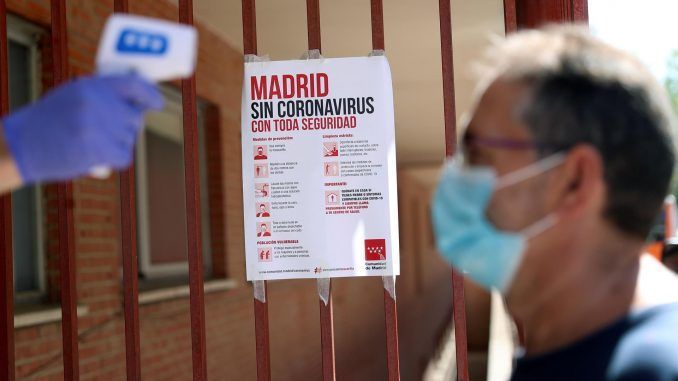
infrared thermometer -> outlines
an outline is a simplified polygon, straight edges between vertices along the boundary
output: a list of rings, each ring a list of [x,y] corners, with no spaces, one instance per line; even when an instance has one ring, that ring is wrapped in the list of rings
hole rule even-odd
[[[107,21],[100,41],[96,59],[97,75],[108,75],[134,73],[153,83],[189,77],[194,73],[197,59],[197,30],[191,26],[156,19],[124,14],[114,14]],[[101,166],[92,168],[90,175],[97,178],[107,178],[110,174],[110,168]]]

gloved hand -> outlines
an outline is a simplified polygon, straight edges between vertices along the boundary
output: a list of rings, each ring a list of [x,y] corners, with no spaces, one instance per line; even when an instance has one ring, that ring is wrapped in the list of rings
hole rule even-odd
[[[64,180],[87,174],[94,166],[107,166],[120,169],[130,166],[135,141],[143,122],[144,113],[151,109],[161,109],[164,102],[161,94],[156,86],[134,75],[84,77],[58,87],[36,102],[9,115],[3,119],[6,143],[15,161],[24,182]]]

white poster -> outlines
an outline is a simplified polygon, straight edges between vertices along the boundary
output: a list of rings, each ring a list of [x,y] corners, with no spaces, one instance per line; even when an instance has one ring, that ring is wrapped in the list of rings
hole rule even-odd
[[[242,109],[242,152],[244,219],[247,273],[248,280],[399,275],[399,255],[394,117],[391,75],[387,58],[367,57],[245,63]]]

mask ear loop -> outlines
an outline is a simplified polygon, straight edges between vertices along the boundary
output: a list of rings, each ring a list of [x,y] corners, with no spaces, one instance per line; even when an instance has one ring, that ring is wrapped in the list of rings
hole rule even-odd
[[[558,218],[554,213],[550,213],[541,219],[537,221],[531,225],[523,229],[520,234],[527,240],[529,240],[541,234],[556,225]]]
[[[559,152],[512,172],[502,176],[497,179],[495,187],[495,190],[497,190],[514,185],[535,176],[554,168],[562,163],[565,158],[565,153]]]
[[[566,155],[562,152],[558,152],[532,164],[498,178],[496,182],[495,189],[496,190],[516,184],[554,168],[561,164],[564,160]],[[556,225],[558,218],[554,213],[551,213],[529,226],[521,230],[520,234],[528,240],[537,236]]]

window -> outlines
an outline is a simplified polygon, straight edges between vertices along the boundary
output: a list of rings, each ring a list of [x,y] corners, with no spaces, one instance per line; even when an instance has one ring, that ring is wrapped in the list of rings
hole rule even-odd
[[[158,113],[150,114],[147,118],[146,126],[137,145],[136,165],[139,261],[141,276],[148,278],[155,278],[173,276],[181,277],[188,274],[185,193],[181,94],[176,90],[165,86],[163,90],[166,102],[165,109]],[[209,210],[207,191],[207,176],[205,150],[205,103],[198,102],[198,119],[200,166],[203,259],[206,274],[210,274],[211,264]]]
[[[34,301],[41,298],[45,291],[43,229],[43,219],[40,186],[32,186],[23,188],[12,193],[12,211],[14,266],[14,288],[17,301]],[[39,29],[14,17],[8,17],[9,96],[10,110],[15,110],[29,103],[35,99],[39,90],[39,81],[37,36],[41,33]]]

